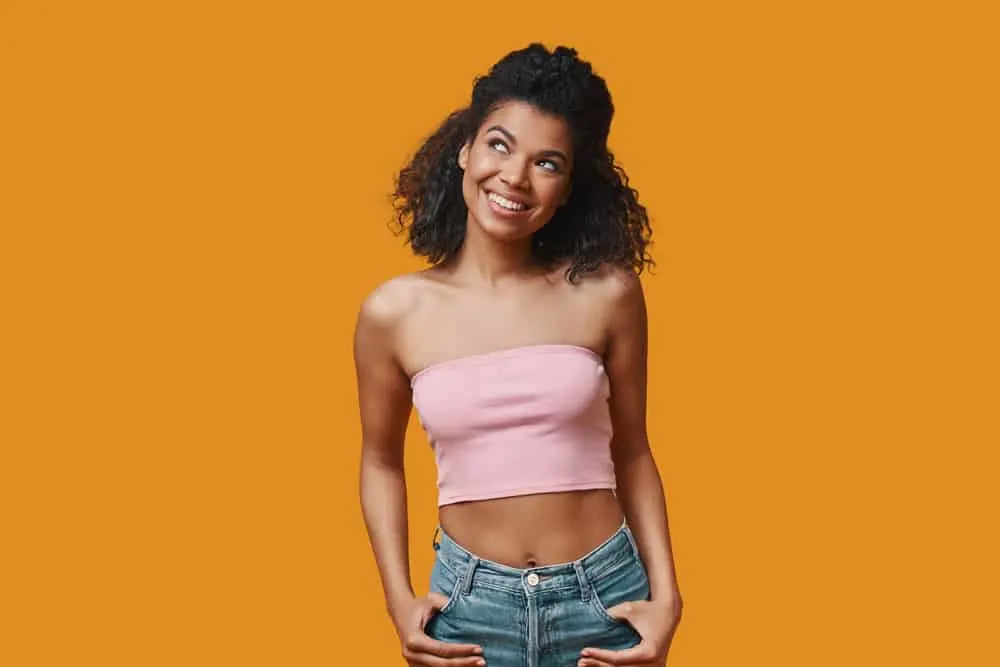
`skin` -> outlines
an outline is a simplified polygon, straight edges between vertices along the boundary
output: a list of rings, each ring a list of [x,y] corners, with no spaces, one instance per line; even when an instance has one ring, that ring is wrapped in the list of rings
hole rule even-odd
[[[412,405],[409,378],[426,367],[447,360],[507,348],[555,342],[586,346],[602,356],[611,386],[612,448],[618,491],[601,490],[538,494],[453,504],[439,508],[440,523],[459,543],[485,558],[522,568],[574,561],[607,539],[628,518],[650,579],[651,599],[614,606],[610,613],[631,623],[643,638],[637,647],[623,651],[584,650],[579,665],[663,665],[680,615],[681,601],[675,576],[662,484],[650,451],[646,430],[646,308],[639,280],[629,272],[607,266],[573,286],[562,277],[565,266],[543,269],[531,263],[530,239],[567,200],[572,187],[573,153],[570,132],[565,122],[522,102],[507,102],[490,114],[456,158],[463,171],[463,194],[469,210],[465,242],[458,256],[448,264],[395,278],[378,287],[361,306],[355,336],[355,354],[362,425],[361,505],[389,609],[408,664],[447,667],[482,664],[480,646],[442,643],[425,635],[423,625],[447,600],[434,592],[422,597],[414,594],[409,571],[406,490],[403,461],[404,436]],[[506,214],[489,199],[492,192],[527,206],[523,213]]]

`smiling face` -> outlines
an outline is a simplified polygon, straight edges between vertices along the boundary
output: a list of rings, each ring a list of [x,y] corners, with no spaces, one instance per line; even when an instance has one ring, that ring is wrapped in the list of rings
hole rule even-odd
[[[506,242],[515,242],[527,239],[548,222],[556,211],[569,197],[573,155],[570,129],[563,119],[546,114],[526,102],[511,101],[503,104],[486,117],[473,140],[461,149],[458,160],[463,172],[463,195],[470,214],[470,223],[478,225],[487,235]]]

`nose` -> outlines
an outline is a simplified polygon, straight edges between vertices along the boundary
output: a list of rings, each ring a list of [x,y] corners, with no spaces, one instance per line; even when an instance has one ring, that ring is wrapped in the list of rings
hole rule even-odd
[[[500,180],[509,187],[521,189],[527,184],[527,164],[525,160],[509,159],[506,163],[500,175]]]

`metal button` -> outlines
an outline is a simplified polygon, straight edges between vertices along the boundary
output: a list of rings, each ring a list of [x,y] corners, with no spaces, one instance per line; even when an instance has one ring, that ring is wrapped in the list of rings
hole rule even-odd
[[[540,582],[539,576],[533,572],[527,575],[527,583],[531,586],[535,586]]]

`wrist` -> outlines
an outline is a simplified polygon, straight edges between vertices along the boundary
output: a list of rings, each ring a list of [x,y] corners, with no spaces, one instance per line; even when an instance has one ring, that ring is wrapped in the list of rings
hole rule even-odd
[[[650,598],[650,602],[655,605],[667,609],[680,611],[683,603],[678,589],[671,589],[658,594],[654,593]]]
[[[402,616],[415,600],[415,593],[411,590],[406,590],[387,597],[387,610],[394,624],[398,626]]]

